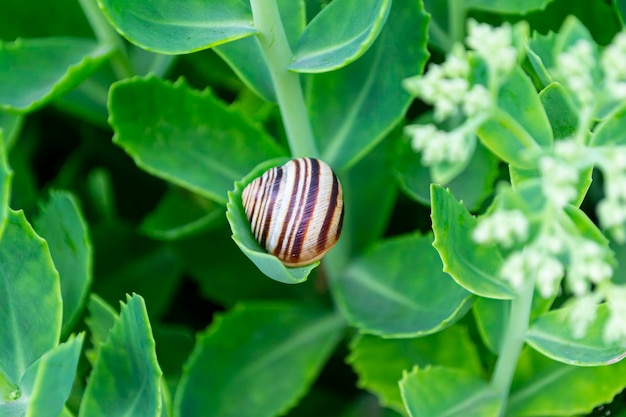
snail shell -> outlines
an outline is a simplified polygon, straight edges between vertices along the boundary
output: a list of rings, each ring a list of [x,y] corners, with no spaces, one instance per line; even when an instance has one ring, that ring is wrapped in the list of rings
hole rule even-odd
[[[242,200],[246,215],[250,222],[253,233],[258,242],[270,253],[277,257],[288,267],[302,266],[318,260],[335,245],[340,235],[343,221],[343,199],[341,186],[337,177],[327,164],[317,159],[309,158],[299,158],[291,160],[282,166],[269,169],[260,177],[251,182],[242,192]]]

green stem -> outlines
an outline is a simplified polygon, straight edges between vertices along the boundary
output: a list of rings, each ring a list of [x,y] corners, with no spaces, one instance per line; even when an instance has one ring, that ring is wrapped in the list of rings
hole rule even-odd
[[[465,21],[466,9],[464,0],[448,0],[448,27],[452,45],[456,43],[464,44]]]
[[[499,394],[501,400],[500,417],[505,415],[507,403],[514,374],[524,343],[525,335],[528,330],[534,290],[534,279],[527,279],[518,290],[517,297],[512,302],[509,319],[505,330],[504,339],[500,350],[501,354],[498,358],[491,381],[491,389]]]
[[[290,149],[293,157],[319,157],[308,115],[300,82],[299,74],[288,71],[287,67],[291,64],[293,57],[285,34],[277,5],[275,0],[250,0],[255,25],[259,31],[258,38],[268,63],[281,114],[285,128]]]
[[[124,43],[117,33],[105,18],[101,11],[97,8],[96,0],[79,0],[80,5],[98,40],[101,44],[110,45],[115,51],[111,57],[111,64],[116,76],[120,79],[127,78],[133,76],[134,72],[127,55]]]

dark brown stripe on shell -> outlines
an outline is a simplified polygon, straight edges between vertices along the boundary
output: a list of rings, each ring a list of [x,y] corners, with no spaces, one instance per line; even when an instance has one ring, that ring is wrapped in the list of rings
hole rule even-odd
[[[288,191],[284,190],[283,192],[290,196],[286,215],[283,221],[282,227],[273,253],[278,256],[282,253],[286,253],[283,249],[284,241],[287,236],[288,227],[294,215],[295,210],[294,209],[298,195],[298,189],[300,185],[300,170],[301,172],[300,164],[301,160],[297,159],[293,160],[295,166],[294,171],[295,178],[294,181],[293,189]]]
[[[293,261],[299,261],[304,242],[307,236],[309,226],[312,219],[315,207],[317,203],[319,191],[320,168],[319,161],[315,159],[307,159],[310,163],[310,173],[306,172],[305,177],[311,179],[308,181],[309,187],[306,199],[301,206],[301,215],[296,225],[297,227],[296,233],[294,233],[294,240],[288,252]]]
[[[276,171],[275,176],[270,183],[268,183],[266,188],[271,188],[271,192],[269,196],[269,203],[267,209],[265,213],[261,235],[259,241],[262,246],[265,247],[270,228],[272,221],[274,206],[280,190],[280,185],[283,173],[282,167],[279,167],[274,170]]]
[[[333,174],[333,182],[331,195],[330,200],[324,220],[317,242],[317,251],[320,252],[326,249],[328,242],[329,238],[329,234],[330,228],[332,224],[333,218],[337,209],[337,202],[339,191],[339,185],[337,177]],[[332,238],[334,241],[338,235],[340,231],[340,227]],[[343,217],[343,209],[341,215]]]

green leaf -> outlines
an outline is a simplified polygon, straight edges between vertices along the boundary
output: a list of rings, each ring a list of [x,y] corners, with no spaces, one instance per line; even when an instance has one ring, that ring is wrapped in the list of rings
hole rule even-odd
[[[531,11],[542,10],[554,0],[509,0],[505,1],[497,0],[469,0],[466,5],[467,8],[483,10],[493,13],[510,14],[519,14],[523,15]]]
[[[479,128],[478,135],[485,146],[505,161],[517,167],[527,169],[536,167],[537,161],[528,159],[525,151],[530,149],[531,143],[524,143],[531,139],[536,145],[546,149],[551,147],[553,142],[552,127],[531,79],[517,66],[509,78],[500,88],[498,96],[498,105],[499,109],[494,118],[490,119]]]
[[[478,143],[476,149],[471,158],[467,167],[462,174],[457,176],[446,185],[452,192],[472,210],[478,209],[485,199],[493,193],[495,181],[499,174],[499,167],[500,160],[485,148],[482,144]],[[420,154],[414,152],[407,141],[398,155],[396,165],[396,175],[401,187],[408,196],[423,204],[430,205],[430,184],[434,182],[431,177],[429,168],[422,165]]]
[[[175,240],[195,235],[206,231],[222,223],[224,219],[224,211],[223,206],[197,195],[176,187],[170,187],[161,199],[154,210],[145,217],[140,226],[141,230],[147,235],[153,238],[163,240]]]
[[[433,184],[431,187],[432,225],[435,238],[433,245],[437,250],[443,262],[445,272],[451,275],[457,283],[472,293],[488,298],[505,299],[510,299],[514,297],[515,293],[504,280],[500,279],[499,272],[502,262],[502,258],[496,247],[476,244],[471,237],[472,232],[476,224],[476,220],[461,203],[457,202],[451,192]]]
[[[568,99],[567,94],[561,84],[553,82],[540,92],[540,98],[552,127],[553,135],[555,139],[563,139],[572,136],[578,127],[578,118],[577,113],[573,110],[571,102]]]
[[[607,366],[583,367],[568,365],[554,361],[528,347],[522,351],[513,381],[506,415],[512,417],[529,417],[586,415],[591,412],[594,407],[610,402],[616,394],[623,390],[626,385],[624,378],[626,371],[626,361]]]
[[[175,397],[175,417],[211,417],[269,417],[281,414],[293,406],[313,382],[342,335],[344,324],[339,316],[298,304],[251,304],[241,305],[228,313],[215,319],[212,325],[198,337],[196,346],[187,363]]]
[[[86,222],[73,195],[67,192],[57,191],[50,193],[50,199],[42,208],[39,216],[34,223],[34,227],[38,234],[47,241],[54,263],[60,276],[61,290],[63,302],[63,322],[62,333],[67,334],[78,318],[92,282],[92,249]]]
[[[428,18],[420,2],[409,0],[394,0],[386,23],[376,41],[362,57],[351,65],[336,71],[313,76],[308,84],[307,96],[311,121],[324,160],[331,166],[340,171],[355,163],[381,141],[394,125],[400,121],[412,100],[411,96],[403,89],[399,80],[421,73],[429,55],[426,49]]]
[[[65,403],[70,394],[76,373],[84,338],[84,333],[80,333],[77,337],[71,336],[67,342],[59,345],[46,353],[26,371],[21,384],[21,396],[18,401],[23,401],[26,409],[24,417],[56,417],[61,413]]]
[[[93,366],[98,355],[98,351],[107,339],[110,330],[117,320],[118,316],[111,306],[95,294],[91,294],[89,299],[88,306],[89,315],[85,320],[90,332],[91,340],[93,346],[92,350],[85,354]]]
[[[348,268],[331,284],[336,301],[347,319],[363,332],[388,337],[410,337],[432,333],[449,326],[464,315],[471,304],[470,294],[457,284],[446,274],[442,272],[441,262],[431,244],[431,237],[412,234],[388,239],[376,245],[352,262]]]
[[[116,30],[130,41],[147,50],[167,54],[183,54],[205,49],[224,43],[256,34],[249,6],[239,0],[183,0],[173,3],[166,0],[157,0],[147,3],[141,0],[98,0],[99,6]]]
[[[443,331],[428,336],[409,339],[385,339],[368,335],[357,336],[350,345],[351,352],[347,360],[359,377],[358,386],[374,393],[379,397],[381,404],[404,414],[405,410],[398,384],[403,375],[403,371],[410,371],[415,366],[422,368],[431,365],[439,365],[454,368],[463,369],[475,375],[481,375],[483,372],[476,346],[472,341],[466,328],[455,325]]]
[[[554,360],[568,364],[580,366],[597,366],[613,363],[626,357],[626,347],[617,345],[607,345],[603,338],[603,332],[610,313],[605,303],[597,307],[597,315],[594,321],[590,324],[583,338],[575,338],[570,323],[571,307],[566,307],[551,311],[541,316],[533,323],[526,336],[526,342],[541,353]]]
[[[367,2],[356,0],[335,0],[322,10],[307,26],[299,40],[294,53],[295,61],[287,69],[298,72],[315,73],[331,71],[345,66],[354,61],[364,54],[376,39],[387,19],[391,5],[391,0],[378,0]],[[337,23],[349,16],[350,24],[346,25],[337,25]]]
[[[345,259],[359,255],[369,246],[383,235],[387,227],[389,220],[392,215],[397,194],[397,188],[394,183],[393,173],[390,168],[390,161],[395,145],[395,135],[391,135],[381,143],[342,176],[341,181],[343,192],[345,213],[343,222],[341,238],[338,244],[348,249]],[[368,207],[375,207],[375,210],[369,210]]]
[[[22,112],[29,112],[45,104],[53,98],[61,95],[68,91],[90,76],[108,57],[112,51],[112,47],[100,45],[92,40],[76,38],[45,38],[41,39],[19,39],[13,42],[0,42],[0,109]]]
[[[233,182],[243,177],[257,164],[265,160],[285,155],[285,151],[266,133],[247,119],[244,115],[227,107],[208,91],[199,92],[191,89],[181,80],[171,83],[149,76],[121,81],[112,86],[109,99],[110,122],[115,131],[113,141],[130,154],[141,168],[152,174],[207,197],[222,204],[226,203],[227,191],[231,189]]]
[[[80,407],[79,417],[120,416],[159,416],[161,411],[161,373],[155,353],[155,344],[143,298],[137,295],[127,296],[127,304],[122,304],[121,311],[109,333],[106,342],[101,346],[86,387]]]
[[[8,165],[6,148],[2,129],[0,127],[0,242],[2,237],[9,213],[9,207],[11,183],[13,173]]]
[[[464,370],[435,366],[422,369],[416,367],[409,373],[405,372],[404,376],[400,382],[400,388],[405,405],[411,417],[444,417],[453,416],[476,417],[499,417],[500,402],[497,393],[491,390],[487,382],[478,376]]]
[[[622,106],[622,108],[618,110],[609,117],[603,120],[594,131],[593,135],[590,142],[591,146],[617,146],[626,144],[626,106]]]
[[[227,216],[232,232],[232,238],[242,251],[258,268],[262,272],[269,277],[277,281],[288,284],[304,283],[313,269],[319,265],[319,261],[300,267],[287,267],[276,257],[268,253],[257,241],[253,234],[251,226],[247,218],[243,207],[241,194],[246,185],[272,167],[280,165],[286,162],[286,158],[282,158],[264,162],[254,169],[240,181],[236,182],[234,190],[228,192]]]
[[[0,130],[2,130],[4,134],[4,147],[9,150],[10,150],[17,139],[18,138],[23,126],[25,117],[22,115],[14,113],[4,111],[0,111]]]
[[[62,317],[62,304],[59,277],[52,260],[45,241],[36,235],[21,211],[17,212],[10,210],[4,233],[0,241],[0,307],[0,323],[2,323],[2,336],[0,340],[0,380],[4,379],[14,384],[18,383],[26,370],[46,352],[56,346],[60,336]]]

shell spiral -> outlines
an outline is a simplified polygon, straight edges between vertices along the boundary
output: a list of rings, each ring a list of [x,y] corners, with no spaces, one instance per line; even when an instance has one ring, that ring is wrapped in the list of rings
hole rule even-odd
[[[341,232],[344,211],[342,189],[338,179],[332,170],[326,163],[314,158],[298,158],[289,161],[285,165],[272,168],[251,182],[242,192],[242,202],[253,233],[258,242],[270,253],[277,257],[288,267],[304,266],[318,260],[336,244]]]

